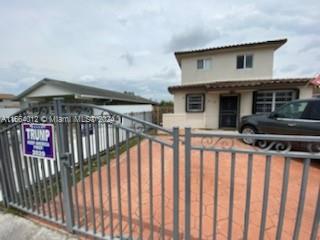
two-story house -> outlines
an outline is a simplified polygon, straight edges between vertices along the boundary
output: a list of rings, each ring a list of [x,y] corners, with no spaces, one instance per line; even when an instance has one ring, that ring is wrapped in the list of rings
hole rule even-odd
[[[196,50],[175,52],[175,56],[181,70],[181,85],[169,87],[169,92],[174,95],[174,113],[163,115],[163,123],[164,127],[170,128],[174,126],[198,128],[221,129],[234,129],[237,127],[239,120],[242,116],[257,113],[265,113],[270,112],[285,103],[294,99],[302,98],[309,98],[313,96],[314,87],[310,82],[313,78],[293,78],[277,79],[273,78],[274,52],[281,46],[286,43],[287,39],[241,44]]]

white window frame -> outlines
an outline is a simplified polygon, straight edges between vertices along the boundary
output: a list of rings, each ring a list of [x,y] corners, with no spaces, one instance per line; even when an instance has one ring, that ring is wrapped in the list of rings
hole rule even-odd
[[[238,70],[242,70],[246,69],[248,70],[253,69],[254,65],[254,54],[249,53],[247,54],[240,54],[236,56],[236,69]],[[237,64],[238,58],[238,57],[242,56],[243,56],[244,60],[243,58],[243,68],[238,68]],[[246,65],[247,61],[247,57],[250,56],[252,56],[252,67],[248,67],[246,66],[247,64]]]
[[[201,59],[197,59],[196,66],[197,66],[197,70],[208,70],[212,68],[212,59],[210,58],[203,58]],[[203,61],[203,68],[198,68],[198,61]]]
[[[259,92],[268,93],[272,93],[271,107],[271,111],[275,111],[276,109],[276,104],[279,103],[279,101],[277,103],[276,98],[276,94],[280,92],[293,92],[294,95],[293,96],[292,100],[297,99],[297,94],[295,90],[293,89],[286,89],[282,90],[265,90],[257,91],[257,95]],[[255,102],[252,104],[264,103],[262,100],[262,102],[258,102],[256,96]],[[290,101],[282,101],[284,102],[280,102],[284,104]],[[265,112],[261,112],[255,111],[255,113],[263,113]],[[256,106],[255,107],[256,109]]]
[[[187,94],[186,97],[186,112],[196,113],[199,112],[204,112],[205,97],[204,94]],[[191,104],[190,101],[190,97],[196,97],[194,96],[199,97],[201,97],[201,102],[200,104],[201,108],[199,109],[190,109],[189,105]]]

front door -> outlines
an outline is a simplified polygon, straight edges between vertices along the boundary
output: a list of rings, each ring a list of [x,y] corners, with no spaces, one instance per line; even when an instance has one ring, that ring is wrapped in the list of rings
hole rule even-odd
[[[220,115],[219,127],[222,128],[235,128],[237,127],[238,117],[238,96],[220,96]]]

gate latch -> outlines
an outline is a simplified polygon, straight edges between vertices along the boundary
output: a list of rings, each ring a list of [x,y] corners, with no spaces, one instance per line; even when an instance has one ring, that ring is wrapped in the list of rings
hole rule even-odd
[[[67,167],[71,167],[71,153],[69,152],[65,152],[67,153],[62,154],[61,159],[61,164],[62,164]]]

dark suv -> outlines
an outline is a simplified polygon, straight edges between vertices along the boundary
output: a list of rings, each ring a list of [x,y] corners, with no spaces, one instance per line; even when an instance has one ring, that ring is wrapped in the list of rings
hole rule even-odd
[[[294,135],[307,135],[320,136],[320,98],[311,98],[313,99],[301,100],[297,100],[287,103],[280,107],[276,111],[266,114],[259,114],[248,116],[243,116],[239,125],[239,132],[246,134],[253,134],[257,133],[266,134]],[[244,139],[244,143],[251,144],[252,139]]]

